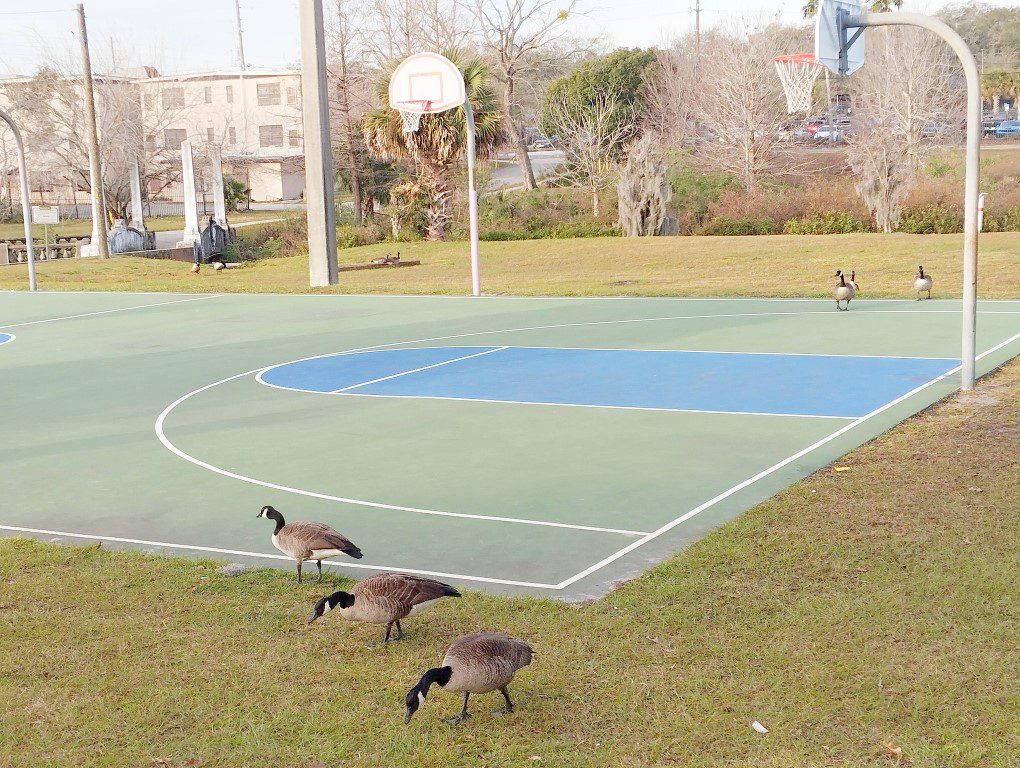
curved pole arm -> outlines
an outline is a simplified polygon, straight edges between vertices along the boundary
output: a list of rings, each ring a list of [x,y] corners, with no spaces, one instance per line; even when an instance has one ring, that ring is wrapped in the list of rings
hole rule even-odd
[[[976,307],[977,275],[979,169],[981,130],[981,109],[980,76],[976,61],[968,45],[958,33],[939,19],[921,14],[905,12],[864,13],[851,20],[849,26],[867,27],[905,25],[921,27],[935,33],[945,41],[957,55],[963,67],[967,84],[967,125],[964,206],[963,295],[962,340],[962,389],[969,390],[975,387]]]
[[[32,214],[29,194],[30,188],[23,142],[20,131],[12,118],[7,112],[0,110],[0,119],[7,123],[11,130],[15,139],[17,158],[20,180],[21,198],[28,265],[29,281],[30,290],[36,291],[36,284],[34,250],[31,227],[32,227]]]

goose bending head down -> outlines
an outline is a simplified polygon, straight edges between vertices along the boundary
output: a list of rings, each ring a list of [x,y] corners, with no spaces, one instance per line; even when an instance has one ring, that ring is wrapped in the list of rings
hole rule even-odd
[[[404,723],[408,722],[425,701],[432,685],[436,684],[447,690],[464,693],[461,712],[446,721],[456,724],[469,717],[467,706],[470,694],[500,690],[506,704],[497,714],[513,712],[513,705],[507,690],[517,671],[531,663],[534,653],[527,643],[498,633],[480,632],[460,637],[448,647],[440,666],[426,671],[416,685],[406,693]]]
[[[347,538],[324,523],[308,521],[299,521],[287,524],[282,514],[272,506],[264,506],[256,517],[269,519],[275,521],[275,527],[272,537],[272,543],[278,550],[294,559],[297,567],[297,580],[299,584],[302,580],[302,565],[304,561],[315,561],[317,565],[319,582],[322,578],[321,563],[323,559],[344,554],[356,559],[361,559],[363,555],[360,549]]]
[[[397,633],[393,640],[401,640],[404,635],[400,621],[443,598],[462,596],[453,586],[431,579],[402,573],[379,573],[371,576],[355,584],[351,592],[337,591],[317,601],[307,623],[311,624],[326,613],[335,609],[346,619],[386,625],[382,643],[390,642],[391,628],[396,627]]]

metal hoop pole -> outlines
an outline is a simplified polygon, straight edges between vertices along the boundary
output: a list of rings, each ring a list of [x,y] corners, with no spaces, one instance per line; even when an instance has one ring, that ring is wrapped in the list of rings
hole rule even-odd
[[[963,293],[961,359],[962,365],[961,388],[967,390],[974,389],[976,377],[976,293],[977,289],[979,168],[981,129],[981,103],[979,70],[972,52],[961,36],[945,23],[933,17],[921,14],[902,12],[864,13],[855,18],[848,18],[843,25],[848,28],[902,25],[917,26],[933,32],[941,37],[956,53],[963,67],[967,84],[967,128],[964,206]]]
[[[24,230],[26,239],[26,247],[28,264],[29,286],[31,291],[37,290],[33,242],[32,237],[32,216],[30,198],[30,188],[23,143],[20,131],[9,114],[0,109],[0,117],[12,130],[15,140],[20,183]]]
[[[468,203],[469,207],[470,252],[472,279],[472,295],[481,296],[479,258],[479,248],[477,191],[475,185],[476,139],[476,130],[469,95],[464,102],[467,136]]]

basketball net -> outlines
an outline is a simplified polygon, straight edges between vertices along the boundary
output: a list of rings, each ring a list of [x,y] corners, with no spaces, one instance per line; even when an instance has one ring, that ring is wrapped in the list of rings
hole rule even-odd
[[[422,116],[430,109],[431,102],[427,100],[421,101],[409,101],[403,103],[416,105],[417,109],[409,111],[398,108],[397,110],[401,118],[404,134],[411,134],[418,130]]]
[[[774,58],[775,65],[786,96],[788,113],[807,112],[811,110],[813,102],[812,96],[814,83],[822,70],[822,66],[811,53],[802,53],[778,56]]]

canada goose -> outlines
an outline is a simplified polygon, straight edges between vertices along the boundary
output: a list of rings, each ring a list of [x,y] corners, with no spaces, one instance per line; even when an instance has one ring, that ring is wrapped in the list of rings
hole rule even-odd
[[[853,285],[848,282],[840,269],[835,274],[839,279],[834,288],[834,295],[838,310],[844,309],[848,310],[850,301],[854,297],[855,293]],[[841,307],[840,304],[842,301],[846,301],[846,307]]]
[[[353,586],[350,593],[338,591],[317,601],[312,614],[307,623],[311,624],[326,612],[335,609],[346,619],[386,625],[382,643],[389,642],[391,629],[395,624],[397,633],[393,640],[400,640],[404,637],[400,620],[419,611],[428,605],[444,597],[461,597],[454,587],[432,579],[399,573],[380,573],[366,578]]]
[[[196,261],[192,266],[190,270],[192,274],[193,273],[196,274],[200,272],[200,264]]]
[[[272,536],[272,543],[280,551],[294,558],[297,566],[297,582],[302,583],[302,563],[307,560],[316,560],[320,582],[322,578],[321,560],[343,553],[357,559],[364,557],[361,550],[348,539],[324,523],[308,521],[302,521],[286,524],[282,514],[271,506],[264,506],[256,517],[275,520],[276,526]]]
[[[210,258],[209,262],[215,271],[218,272],[225,269],[225,263],[218,256],[214,256]]]
[[[456,724],[469,717],[467,710],[468,699],[471,693],[482,693],[499,690],[505,699],[505,707],[497,713],[513,712],[513,704],[506,689],[517,671],[531,663],[533,652],[529,645],[522,641],[498,633],[480,632],[461,636],[447,648],[441,666],[426,671],[418,683],[406,694],[404,722],[407,723],[425,700],[431,685],[435,683],[448,690],[463,692],[463,705],[459,714],[445,720]]]
[[[855,297],[856,293],[860,291],[860,287],[856,280],[855,276],[856,274],[854,270],[852,270],[850,280],[848,281],[854,292]]]
[[[919,266],[913,285],[916,295],[917,300],[921,300],[920,293],[927,291],[927,298],[931,300],[931,290],[933,282],[932,277],[924,272],[923,266]]]

